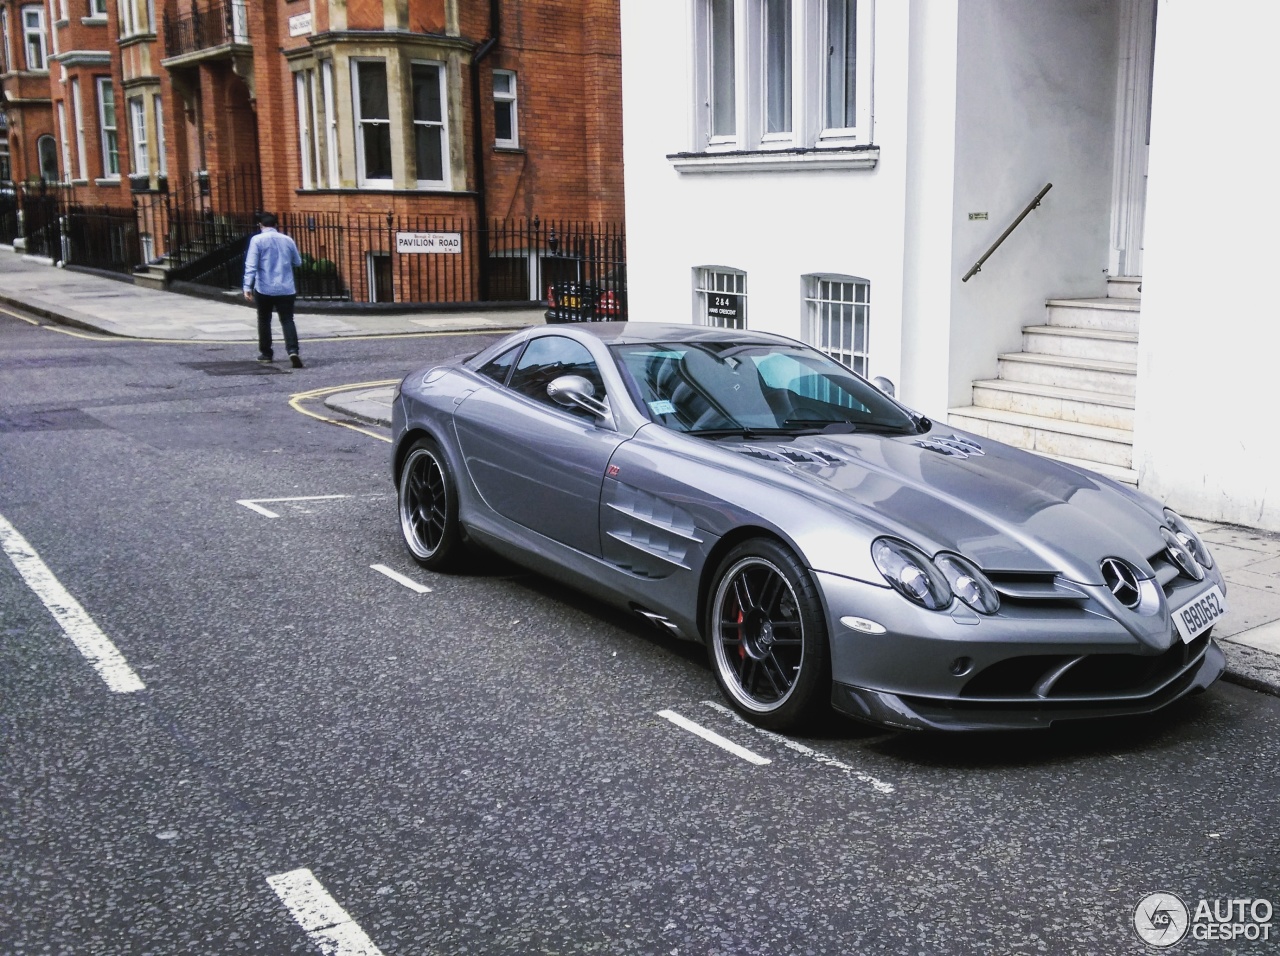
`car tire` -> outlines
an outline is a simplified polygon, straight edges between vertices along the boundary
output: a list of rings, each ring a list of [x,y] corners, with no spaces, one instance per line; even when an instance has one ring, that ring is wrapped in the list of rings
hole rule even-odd
[[[755,538],[737,545],[723,559],[713,580],[707,605],[706,633],[710,663],[722,691],[736,709],[753,724],[772,730],[795,730],[812,721],[829,706],[831,677],[829,642],[822,603],[810,574],[791,550],[769,538]]]
[[[464,545],[458,521],[458,500],[456,484],[447,461],[436,442],[429,438],[420,438],[412,445],[401,465],[398,484],[398,504],[401,530],[408,549],[418,563],[432,571],[454,571],[462,569],[464,555]]]

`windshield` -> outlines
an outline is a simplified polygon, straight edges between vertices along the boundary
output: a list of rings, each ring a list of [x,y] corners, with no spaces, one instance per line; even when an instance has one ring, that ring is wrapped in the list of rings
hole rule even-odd
[[[746,344],[729,340],[721,342],[638,344],[612,346],[618,363],[644,408],[655,422],[674,430],[697,434],[798,433],[808,431],[917,431],[912,416],[844,366],[813,349],[784,343]]]

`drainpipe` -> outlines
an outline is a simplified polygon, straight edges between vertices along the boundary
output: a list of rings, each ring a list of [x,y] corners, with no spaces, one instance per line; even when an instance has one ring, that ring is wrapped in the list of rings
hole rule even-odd
[[[489,300],[490,272],[488,250],[488,233],[486,191],[484,167],[484,147],[482,133],[482,112],[480,77],[480,64],[491,52],[497,44],[500,30],[500,9],[499,0],[490,0],[490,20],[489,35],[474,52],[470,62],[473,123],[473,162],[475,173],[475,184],[477,215],[479,222],[479,232],[483,245],[478,263],[479,296],[482,301]]]

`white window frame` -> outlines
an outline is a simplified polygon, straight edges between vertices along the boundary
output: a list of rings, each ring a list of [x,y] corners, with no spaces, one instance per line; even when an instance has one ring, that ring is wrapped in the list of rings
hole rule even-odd
[[[87,180],[89,176],[87,158],[84,111],[79,77],[72,77],[70,83],[71,87],[73,120],[76,135],[78,180]]]
[[[101,19],[107,17],[108,13],[107,8],[107,0],[89,0],[89,17],[93,19]]]
[[[695,0],[692,4],[692,150],[696,153],[734,152],[759,153],[798,148],[871,146],[874,103],[872,97],[874,0]],[[853,113],[848,123],[841,117],[838,125],[828,124],[829,76],[828,21],[839,3],[853,6]],[[722,51],[717,59],[716,24],[732,20],[732,58]],[[784,161],[820,165],[814,158],[780,153],[758,168],[780,168]],[[722,77],[732,63],[732,76],[722,83],[723,102],[716,99],[716,62],[723,62]],[[780,50],[774,41],[780,36],[776,16],[780,13],[790,38]],[[874,166],[874,157],[844,158],[849,167]],[[745,169],[754,161],[742,156],[721,161]],[[708,162],[685,164],[683,157],[674,160],[678,167],[717,168]],[[774,98],[775,129],[770,129],[771,94]],[[726,100],[731,86],[732,110]]]
[[[312,79],[310,70],[300,70],[295,75],[295,91],[298,121],[299,143],[301,166],[301,189],[308,190],[315,188],[315,172],[312,165],[318,165],[315,159],[316,149],[313,109],[313,99],[310,92]]]
[[[36,143],[37,165],[41,181],[54,182],[58,181],[57,160],[57,148],[55,137],[46,133],[37,137]],[[53,154],[54,168],[52,177],[46,178],[44,166],[44,154],[46,150],[46,144]]]
[[[757,21],[754,41],[758,48],[755,61],[759,66],[753,81],[759,85],[758,97],[760,140],[761,144],[790,146],[795,142],[795,117],[794,89],[796,81],[796,53],[793,0],[758,0],[754,13]],[[782,76],[784,90],[785,118],[784,128],[770,131],[771,86],[775,72]],[[774,35],[768,16],[771,8],[783,7],[786,43],[782,53],[783,64],[777,64],[769,41]]]
[[[507,70],[493,70],[493,95],[495,116],[494,120],[495,138],[494,142],[496,147],[505,148],[519,148],[518,93],[518,78],[515,71]],[[509,110],[511,136],[504,138],[497,136],[497,111],[501,107]],[[498,77],[506,78],[509,83],[506,91],[498,91]]]
[[[738,103],[741,98],[741,80],[738,47],[740,29],[737,0],[697,0],[694,4],[695,70],[696,136],[700,149],[723,150],[738,148],[741,131]],[[728,55],[721,62],[732,70],[727,80],[727,89],[718,86],[716,70],[717,50]],[[723,45],[726,28],[729,32],[727,45]],[[717,91],[722,97],[717,101]]]
[[[10,72],[11,66],[10,53],[9,8],[0,8],[0,72],[6,73]]]
[[[331,60],[325,59],[321,65],[321,80],[325,117],[326,150],[328,159],[327,180],[329,188],[339,188],[337,119],[335,105],[333,73],[333,65]]]
[[[62,177],[64,182],[70,182],[72,178],[71,159],[65,100],[57,100],[57,109],[58,127],[62,164]]]
[[[839,274],[817,273],[802,276],[803,292],[802,338],[806,342],[865,378],[869,374],[870,352],[870,282],[864,278]]]
[[[45,19],[45,9],[43,5],[27,4],[20,8],[23,36],[24,61],[28,71],[43,72],[48,70],[48,46]],[[32,39],[38,42],[39,54],[38,65],[32,65]],[[29,23],[29,14],[35,14],[35,24]]]
[[[138,176],[150,176],[150,163],[147,151],[148,142],[146,126],[146,114],[145,101],[142,96],[127,97],[127,110],[129,118],[131,149],[131,174]]]
[[[380,58],[352,58],[350,65],[352,96],[352,115],[356,152],[357,185],[362,188],[391,188],[394,184],[395,155],[394,148],[389,150],[392,161],[392,176],[387,178],[370,178],[365,175],[365,164],[364,125],[387,125],[390,140],[392,105],[390,78],[387,60]],[[359,66],[366,63],[376,63],[381,65],[387,89],[388,117],[367,119],[362,116],[360,110],[360,93]]]
[[[100,128],[103,169],[103,179],[116,180],[120,179],[118,127],[118,113],[115,105],[114,90],[111,77],[102,76],[95,78],[98,98],[98,113]],[[108,123],[107,110],[108,102],[111,109],[111,123]],[[112,160],[114,155],[114,171]]]
[[[390,252],[374,250],[366,253],[366,273],[369,302],[395,302],[395,287],[394,262]],[[377,298],[377,287],[376,274],[378,270],[378,262],[381,260],[385,261],[390,269],[390,278],[391,282],[390,299],[383,300]]]
[[[163,111],[163,103],[161,94],[156,94],[153,98],[153,117],[155,122],[156,142],[156,171],[159,176],[167,176],[166,144]]]
[[[139,17],[137,8],[138,0],[119,0],[119,10],[121,37],[127,37],[147,33],[154,33],[154,0],[146,0],[144,17]]]
[[[414,173],[418,188],[443,189],[450,189],[450,147],[449,138],[447,84],[447,70],[445,62],[429,60],[412,60],[409,67],[410,118],[412,125],[412,137],[407,144],[414,158]],[[436,70],[440,108],[440,120],[420,120],[412,113],[414,96],[413,85],[413,67],[428,67]],[[423,179],[417,167],[417,133],[419,128],[438,128],[440,132],[441,153],[440,158],[441,176],[439,180]]]
[[[694,325],[736,329],[746,329],[748,325],[747,273],[739,269],[723,266],[701,266],[694,269]],[[714,298],[717,293],[740,297],[740,313],[737,324],[728,319],[722,319],[713,314]]]
[[[823,55],[815,63],[820,94],[817,98],[817,120],[820,130],[817,145],[847,145],[871,142],[872,109],[872,42],[874,7],[874,0],[823,0],[821,14],[814,26],[817,35],[811,39],[809,47]],[[829,47],[827,30],[831,7],[835,2],[850,2],[855,4],[854,87],[855,108],[853,126],[828,126],[828,107],[830,96],[830,83],[826,52]]]

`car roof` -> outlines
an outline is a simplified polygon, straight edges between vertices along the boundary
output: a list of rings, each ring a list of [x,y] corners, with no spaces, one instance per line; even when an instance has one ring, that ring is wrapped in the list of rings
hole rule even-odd
[[[781,336],[753,331],[687,324],[638,322],[592,322],[551,326],[543,331],[561,334],[571,328],[576,332],[592,336],[609,345],[656,343],[683,343],[732,341],[746,343],[778,343],[795,344],[793,340]]]

